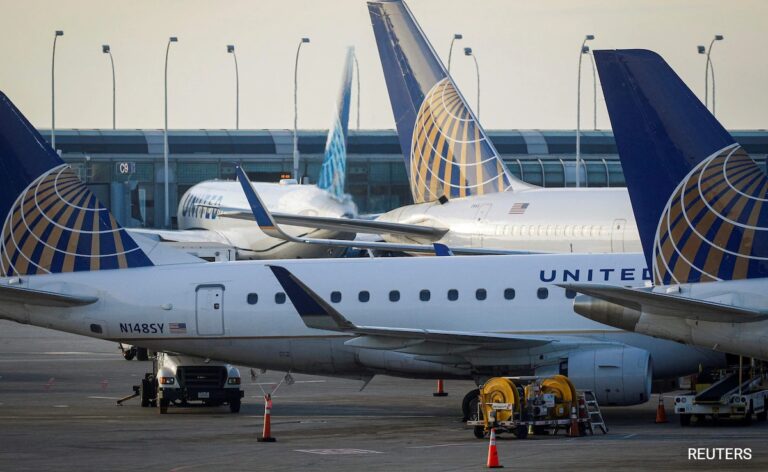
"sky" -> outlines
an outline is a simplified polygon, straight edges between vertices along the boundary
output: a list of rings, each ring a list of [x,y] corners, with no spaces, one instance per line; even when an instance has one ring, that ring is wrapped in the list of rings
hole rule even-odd
[[[361,71],[361,129],[395,128],[365,0],[145,0],[119,1],[89,0],[0,0],[0,88],[39,129],[51,127],[51,50],[55,29],[65,30],[56,47],[56,128],[110,128],[112,123],[112,80],[109,58],[101,52],[101,44],[110,44],[115,62],[117,87],[117,128],[163,128],[163,69],[168,36],[178,36],[179,42],[171,46],[169,61],[169,129],[230,129],[235,127],[235,81],[233,57],[226,52],[226,44],[235,44],[240,72],[240,129],[293,128],[293,77],[296,49],[302,35],[312,39],[302,47],[299,68],[299,128],[327,129],[339,85],[346,45],[355,45]],[[704,95],[705,56],[697,54],[696,45],[708,45],[715,33],[726,36],[711,51],[716,74],[717,116],[727,129],[768,129],[768,27],[768,2],[761,0],[435,0],[412,0],[407,3],[445,63],[452,34],[461,33],[465,39],[456,42],[452,63],[453,78],[474,109],[477,94],[474,64],[461,48],[472,47],[479,63],[481,86],[481,123],[488,129],[576,129],[576,84],[579,49],[585,34],[594,34],[593,48],[648,48],[661,54],[701,99]],[[585,60],[582,75],[582,129],[592,128],[593,104],[591,63]],[[598,85],[597,129],[611,129]],[[350,129],[355,127],[356,115],[352,112]]]

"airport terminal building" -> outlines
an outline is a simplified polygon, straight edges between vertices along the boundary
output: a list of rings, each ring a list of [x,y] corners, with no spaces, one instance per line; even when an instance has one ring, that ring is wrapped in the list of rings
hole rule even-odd
[[[64,160],[72,166],[88,186],[126,227],[158,227],[163,224],[163,130],[56,130],[56,145]],[[293,135],[290,130],[181,130],[169,132],[170,205],[174,223],[177,202],[187,189],[199,182],[211,179],[234,180],[234,163],[240,163],[253,181],[275,181],[290,176],[292,169]],[[361,213],[379,213],[412,202],[398,136],[394,130],[350,130],[348,142],[347,190],[354,198]],[[526,182],[547,187],[574,186],[576,179],[575,163],[576,141],[574,131],[498,130],[487,133],[511,172]],[[625,184],[612,133],[608,131],[584,131],[581,135],[581,153],[584,163],[579,181],[590,187],[621,187]],[[299,131],[300,173],[305,182],[315,183],[318,177],[327,135],[325,130]],[[764,169],[768,153],[768,131],[731,131],[734,137]],[[50,130],[40,130],[44,137],[50,140]]]

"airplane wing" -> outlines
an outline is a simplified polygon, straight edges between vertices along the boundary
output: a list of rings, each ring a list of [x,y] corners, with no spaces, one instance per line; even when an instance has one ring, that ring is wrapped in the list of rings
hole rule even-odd
[[[341,218],[309,216],[272,212],[272,218],[279,224],[323,229],[341,232],[348,232],[372,234],[397,234],[439,240],[449,229],[411,224],[394,223],[356,218]],[[255,221],[253,213],[249,211],[223,211],[217,215],[223,217]]]
[[[296,243],[307,244],[314,244],[337,247],[350,247],[362,249],[373,249],[408,252],[435,253],[435,248],[431,245],[404,244],[381,242],[355,241],[301,237],[292,236],[281,229],[273,215],[269,211],[249,181],[245,173],[240,167],[236,165],[236,174],[250,205],[253,218],[265,234],[272,237]],[[479,248],[450,248],[455,255],[490,255],[513,254],[532,254],[528,251],[516,251]]]
[[[371,349],[396,349],[401,352],[412,352],[415,348],[420,355],[430,351],[443,353],[436,345],[449,345],[463,351],[485,348],[498,349],[525,349],[552,343],[555,339],[543,336],[480,332],[437,330],[368,326],[357,326],[346,318],[287,269],[281,266],[269,265],[270,268],[290,299],[306,326],[312,328],[348,333],[358,336],[345,344],[357,347]],[[424,344],[433,344],[432,349],[427,348]]]
[[[141,235],[157,241],[164,242],[197,243],[218,243],[224,245],[231,246],[231,243],[223,236],[215,231],[203,230],[175,230],[145,229],[132,228],[127,230],[130,233],[140,234]]]
[[[2,285],[0,288],[0,303],[22,303],[28,305],[51,307],[73,307],[89,305],[98,301],[98,297],[65,295],[53,292],[39,290],[9,285]]]
[[[594,284],[558,284],[560,287],[573,290],[583,294],[631,309],[657,315],[712,322],[741,323],[760,321],[768,319],[768,310],[758,310],[719,303],[710,301],[654,292],[641,288],[631,288]]]

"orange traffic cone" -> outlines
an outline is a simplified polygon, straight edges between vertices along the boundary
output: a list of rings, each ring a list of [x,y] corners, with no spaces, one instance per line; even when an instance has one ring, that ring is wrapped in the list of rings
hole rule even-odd
[[[577,417],[576,407],[572,405],[571,410],[570,418],[571,422],[569,432],[569,436],[574,437],[580,437],[578,418]]]
[[[265,394],[265,401],[264,420],[262,437],[256,439],[259,442],[275,442],[277,439],[271,436],[271,414],[272,402],[270,394]]]
[[[490,439],[488,455],[486,467],[489,468],[503,468],[499,461],[496,444],[496,438],[495,429],[496,428],[492,427],[490,433]]]
[[[449,394],[444,391],[444,384],[442,379],[438,379],[437,384],[437,391],[433,393],[433,396],[438,397],[443,397],[448,395]]]
[[[659,396],[659,402],[657,408],[656,418],[655,423],[667,423],[668,421],[665,410],[663,402],[663,396],[661,393]]]

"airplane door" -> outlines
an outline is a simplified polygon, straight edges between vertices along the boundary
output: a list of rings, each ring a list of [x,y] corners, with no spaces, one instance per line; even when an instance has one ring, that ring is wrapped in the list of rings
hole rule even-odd
[[[482,204],[477,207],[477,211],[475,217],[474,228],[471,237],[471,247],[483,247],[483,237],[486,218],[493,204]]]
[[[220,285],[200,285],[196,291],[196,313],[197,329],[198,335],[224,335],[223,301],[224,286]]]
[[[613,221],[611,233],[611,252],[624,252],[624,236],[626,224],[626,219],[617,219]]]

